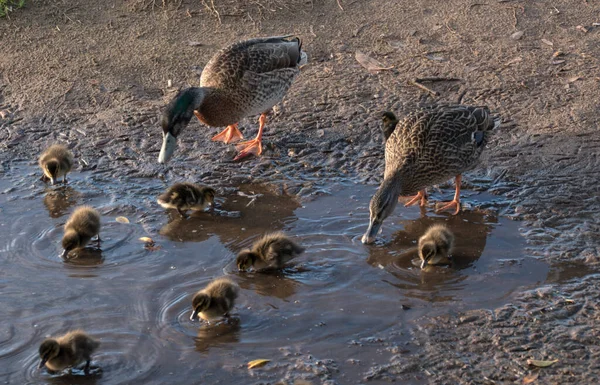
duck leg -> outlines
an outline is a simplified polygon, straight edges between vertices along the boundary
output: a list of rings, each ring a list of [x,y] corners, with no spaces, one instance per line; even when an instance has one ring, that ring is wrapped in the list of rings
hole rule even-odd
[[[90,361],[89,358],[86,362],[86,367],[85,365],[84,371],[85,375],[89,375],[90,365]]]
[[[427,202],[427,195],[425,190],[421,190],[409,201],[405,204],[405,208],[415,204],[420,200],[420,206],[422,207],[426,206]]]
[[[101,238],[100,237],[98,233],[97,238],[97,248],[100,249]]]
[[[259,119],[259,130],[257,135],[255,139],[237,144],[236,149],[240,151],[234,160],[238,160],[243,158],[251,154],[259,156],[262,152],[262,144],[261,142],[264,128],[266,121],[266,112],[262,113]]]
[[[455,209],[453,215],[455,215],[459,213],[461,208],[460,203],[460,192],[461,178],[462,178],[461,174],[460,174],[455,177],[455,183],[456,187],[454,199],[443,206],[437,210],[435,211],[442,211],[450,209]]]
[[[222,141],[227,144],[239,141],[244,139],[243,134],[239,131],[237,123],[228,126],[224,130],[217,135],[213,136],[212,141]]]

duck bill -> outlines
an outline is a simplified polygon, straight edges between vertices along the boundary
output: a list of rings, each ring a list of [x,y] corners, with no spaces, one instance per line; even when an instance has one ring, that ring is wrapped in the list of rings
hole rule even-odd
[[[158,162],[164,164],[168,162],[172,156],[176,148],[177,144],[177,140],[175,136],[170,133],[168,133],[163,136],[163,142],[160,153],[158,158]]]
[[[200,313],[196,310],[194,310],[191,315],[190,320],[194,321],[198,319],[198,313]]]
[[[42,359],[38,367],[38,369],[40,369],[44,367],[47,361],[48,360]]]
[[[69,251],[68,250],[64,250],[61,255],[61,259],[65,260],[69,259],[68,258]]]
[[[427,260],[422,260],[422,262],[420,268],[423,269],[428,265],[428,264]]]
[[[54,179],[56,178],[51,177],[50,179],[51,185],[55,185],[56,180]]]
[[[376,238],[376,236],[379,231],[381,227],[382,223],[374,221],[371,221],[367,230],[363,236],[361,240],[363,244],[370,244],[374,242]]]

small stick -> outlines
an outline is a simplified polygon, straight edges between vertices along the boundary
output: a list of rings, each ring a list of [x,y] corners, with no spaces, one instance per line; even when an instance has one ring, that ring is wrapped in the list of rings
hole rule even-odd
[[[421,84],[416,80],[409,80],[408,83],[409,84],[417,87],[427,92],[433,96],[439,96],[439,93]]]
[[[338,7],[343,11],[344,11],[344,10],[341,4],[340,0],[336,0],[337,2]]]
[[[424,78],[416,78],[415,81],[418,82],[422,83],[423,82],[432,82],[451,81],[461,81],[463,80],[459,78],[441,77],[428,77]]]

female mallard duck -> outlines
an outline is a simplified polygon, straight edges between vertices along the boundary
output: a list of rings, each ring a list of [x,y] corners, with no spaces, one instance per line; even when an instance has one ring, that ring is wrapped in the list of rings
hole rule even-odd
[[[234,307],[235,300],[238,296],[239,290],[239,286],[228,278],[222,277],[216,279],[209,283],[206,287],[195,294],[192,300],[192,305],[193,311],[190,320],[198,319],[198,314],[203,320],[210,321],[226,316]]]
[[[186,217],[186,211],[189,210],[200,211],[206,208],[210,204],[214,204],[215,190],[209,187],[201,186],[191,183],[186,182],[184,183],[177,183],[168,188],[166,192],[158,197],[157,202],[163,207],[169,209],[176,209],[183,219]]]
[[[69,332],[62,336],[54,338],[49,338],[43,341],[39,349],[39,353],[41,360],[39,367],[40,369],[45,365],[50,371],[61,371],[67,368],[75,367],[81,363],[86,362],[85,373],[89,372],[91,357],[95,350],[99,347],[100,343],[80,330],[77,330]]]
[[[394,131],[399,121],[397,119],[395,115],[391,112],[384,112],[382,118],[382,130],[384,137],[384,142],[388,142],[387,141]]]
[[[237,147],[240,151],[235,160],[242,158],[250,154],[260,155],[262,151],[261,140],[268,111],[282,100],[300,71],[299,67],[307,62],[307,55],[301,48],[301,40],[287,36],[258,38],[236,43],[221,50],[212,58],[203,70],[199,88],[193,87],[180,91],[167,107],[162,118],[163,142],[159,158],[159,163],[165,163],[171,158],[176,146],[177,137],[188,124],[194,114],[203,123],[212,127],[228,126],[225,130],[211,139],[215,141],[232,142],[244,139],[236,124],[244,117],[260,114],[258,134],[254,140],[239,143]]]
[[[51,146],[42,153],[39,159],[39,165],[43,172],[41,180],[45,182],[49,180],[53,186],[60,176],[63,176],[63,184],[67,182],[66,178],[68,173],[71,171],[73,164],[73,155],[65,146],[56,144]]]
[[[298,245],[282,233],[273,233],[265,235],[254,243],[251,249],[244,249],[238,254],[236,262],[238,269],[244,271],[253,266],[256,270],[275,269],[279,269],[292,259],[304,252],[304,248]]]
[[[370,202],[370,224],[362,239],[363,244],[373,242],[383,222],[393,211],[400,195],[409,195],[416,194],[405,206],[420,202],[422,207],[426,204],[426,188],[432,185],[441,183],[455,175],[456,181],[456,192],[453,200],[439,210],[455,209],[454,214],[460,212],[460,192],[461,174],[475,166],[494,129],[499,126],[500,121],[492,116],[487,108],[456,105],[438,105],[415,111],[399,122],[386,142],[385,151],[385,165],[384,180]],[[395,120],[393,114],[387,112],[384,118]]]
[[[446,264],[450,264],[450,259],[449,255],[454,245],[454,235],[445,225],[432,225],[419,240],[418,245],[419,257],[421,260],[421,269],[424,269],[427,265]]]
[[[69,252],[76,249],[85,247],[95,235],[98,235],[98,247],[100,247],[100,238],[99,234],[100,228],[100,214],[94,208],[87,206],[81,206],[76,209],[65,224],[64,231],[64,235],[62,240],[62,244],[64,251],[62,255],[63,260],[67,257]]]

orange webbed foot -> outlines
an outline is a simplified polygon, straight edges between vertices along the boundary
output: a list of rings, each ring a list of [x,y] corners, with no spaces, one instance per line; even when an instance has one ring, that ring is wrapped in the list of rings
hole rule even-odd
[[[258,156],[262,154],[262,144],[260,139],[254,139],[249,141],[238,143],[235,148],[239,151],[238,155],[233,160],[238,160],[248,156],[252,154]]]
[[[239,141],[244,139],[242,134],[237,127],[237,123],[229,126],[221,132],[213,137],[211,141],[222,141],[227,144]]]
[[[453,200],[436,210],[437,212],[454,209],[453,215],[455,215],[459,213],[461,208],[460,201],[458,200]]]
[[[418,201],[420,203],[418,204],[422,207],[426,206],[427,202],[427,195],[425,190],[421,190],[410,200],[405,204],[405,207],[408,207],[412,205],[417,204]]]

